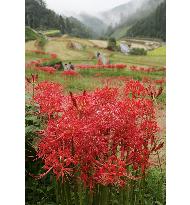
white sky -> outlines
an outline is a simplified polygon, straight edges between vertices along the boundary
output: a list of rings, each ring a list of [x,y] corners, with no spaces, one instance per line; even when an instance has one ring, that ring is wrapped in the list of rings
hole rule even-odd
[[[45,0],[46,3],[48,8],[53,10],[59,13],[63,13],[64,15],[64,11],[70,11],[78,13],[83,12],[90,13],[94,14],[100,12],[98,11],[102,11],[113,8],[114,7],[124,3],[126,3],[130,0]]]

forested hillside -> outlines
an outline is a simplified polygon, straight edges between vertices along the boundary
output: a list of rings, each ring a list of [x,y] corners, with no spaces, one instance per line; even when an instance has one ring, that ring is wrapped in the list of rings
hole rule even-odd
[[[60,30],[62,34],[68,34],[72,36],[88,38],[93,36],[93,32],[78,20],[76,18],[70,17],[64,17],[55,13],[55,12],[51,10],[46,7],[46,3],[42,0],[25,0],[25,6],[26,10],[25,15],[25,25],[35,29],[45,30],[46,29],[58,29]]]
[[[138,21],[130,28],[128,30],[126,35],[130,37],[147,37],[160,38],[165,41],[166,39],[166,1],[165,1],[159,5],[156,9],[155,11],[145,18],[142,18],[144,19]]]
[[[119,23],[115,26],[109,26],[106,33],[107,36],[114,37],[118,39],[119,39],[126,36],[127,31],[139,21],[146,18],[153,13],[156,9],[164,0],[132,0],[130,1],[122,7],[122,5],[115,8],[121,12],[122,16]],[[125,12],[123,12],[122,8],[125,8]]]

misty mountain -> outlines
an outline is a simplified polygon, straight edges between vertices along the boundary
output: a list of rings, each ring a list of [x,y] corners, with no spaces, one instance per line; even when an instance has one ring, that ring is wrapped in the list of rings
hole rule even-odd
[[[144,1],[147,1],[145,0],[130,0],[129,2],[118,6],[114,8],[104,12],[100,13],[100,17],[107,25],[111,25],[114,26],[122,21],[123,18],[127,18],[131,15],[136,12],[137,9],[141,7]]]
[[[78,15],[78,19],[85,25],[91,29],[93,31],[99,36],[103,35],[107,28],[107,26],[103,21],[96,17],[85,13],[82,13]]]
[[[127,30],[126,36],[133,37],[147,37],[160,38],[165,41],[166,39],[166,1],[164,1],[149,15],[146,17],[136,22],[132,27]]]
[[[129,18],[123,18],[122,22],[121,21],[121,25],[122,23],[124,24],[129,26],[135,23],[139,20],[145,17],[146,17],[154,11],[158,6],[159,5],[165,0],[141,0],[143,1],[141,7],[137,9],[134,13],[129,16],[127,17]]]
[[[164,0],[132,0],[126,4],[120,6],[115,8],[118,12],[122,10],[124,7],[126,10],[126,14],[124,13],[120,14],[120,18],[119,19],[119,14],[117,14],[118,18],[118,22],[117,25],[111,27],[113,28],[107,31],[107,35],[113,37],[120,38],[124,36],[129,28],[135,24],[138,21],[146,17],[152,13],[158,6]]]

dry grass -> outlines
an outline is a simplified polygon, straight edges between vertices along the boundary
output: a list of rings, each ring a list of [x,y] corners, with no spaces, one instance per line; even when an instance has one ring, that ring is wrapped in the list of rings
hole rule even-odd
[[[108,43],[106,42],[108,41],[100,40],[88,40],[94,44],[92,45],[94,45],[100,48],[107,48]]]

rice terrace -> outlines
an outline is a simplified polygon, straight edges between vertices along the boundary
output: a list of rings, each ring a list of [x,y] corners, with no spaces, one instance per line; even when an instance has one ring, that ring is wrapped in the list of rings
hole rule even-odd
[[[121,10],[125,6],[118,6],[107,12],[104,16],[106,20],[95,17],[76,17],[67,17],[59,15],[47,7],[46,2],[38,0],[26,0],[25,55],[25,94],[26,98],[25,137],[26,205],[166,205],[166,170],[165,166],[166,128],[165,122],[166,104],[166,48],[162,22],[163,15],[159,18],[157,10],[164,12],[165,1],[142,0],[139,6],[139,15],[131,11],[130,15],[122,17],[115,25],[106,25],[110,19],[113,23],[112,15]],[[146,27],[153,19],[159,19],[160,28],[157,23],[155,28]],[[145,28],[141,28],[139,21],[144,23]],[[137,0],[126,1],[136,4]],[[98,30],[93,27],[89,22],[97,26]],[[127,2],[125,9],[131,6]],[[146,11],[146,17],[141,10]],[[153,18],[154,14],[158,18]]]

